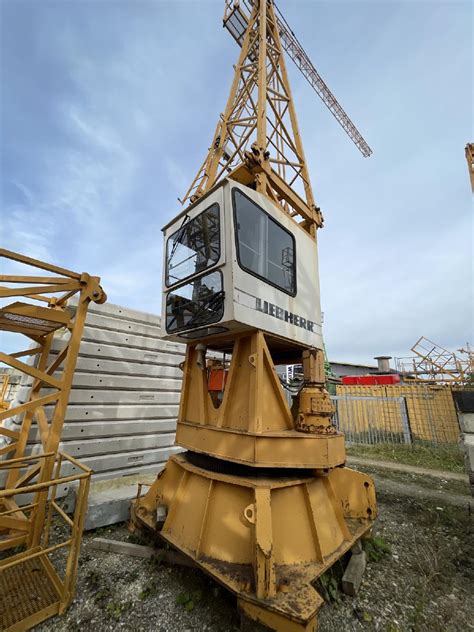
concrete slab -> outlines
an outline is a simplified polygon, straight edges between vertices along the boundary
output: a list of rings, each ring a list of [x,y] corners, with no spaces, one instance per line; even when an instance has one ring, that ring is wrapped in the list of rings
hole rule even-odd
[[[462,432],[472,434],[474,434],[474,413],[458,413],[459,421]]]
[[[466,455],[470,465],[470,470],[473,471],[474,469],[474,434],[464,434],[464,447]]]
[[[84,529],[87,531],[127,521],[130,516],[130,506],[131,500],[135,498],[137,494],[137,485],[130,485],[123,487],[118,487],[90,493],[87,512],[85,520]],[[70,488],[65,504],[65,508],[68,512],[72,512],[76,501],[76,488]]]
[[[130,516],[130,502],[137,497],[138,483],[152,484],[156,478],[157,473],[151,473],[99,481],[92,483],[89,495],[88,507],[84,527],[86,531],[127,521]],[[72,514],[76,505],[77,493],[77,484],[69,487],[68,493],[63,501],[63,508],[68,514]]]
[[[352,555],[342,579],[342,589],[345,594],[351,596],[355,596],[360,587],[366,566],[366,555],[364,551],[354,555]]]
[[[134,544],[128,542],[106,539],[108,538],[94,538],[90,543],[91,548],[102,551],[145,558],[155,558],[161,563],[183,566],[194,568],[195,566],[192,560],[178,551],[173,550],[169,550],[146,546]]]

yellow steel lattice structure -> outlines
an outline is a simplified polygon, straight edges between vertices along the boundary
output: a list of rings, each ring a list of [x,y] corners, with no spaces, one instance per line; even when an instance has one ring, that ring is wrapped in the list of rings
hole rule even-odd
[[[465,152],[467,164],[470,177],[471,187],[474,194],[474,143],[468,143],[465,148]]]
[[[452,352],[423,336],[416,341],[411,350],[416,356],[409,358],[397,358],[397,368],[406,380],[414,380],[418,382],[461,385],[469,381],[474,373],[474,355],[468,342],[465,348],[458,349],[458,353]]]
[[[77,569],[90,480],[92,471],[68,455],[59,452],[55,457],[52,453],[0,463],[0,472],[13,467],[28,468],[32,462],[42,466],[48,461],[52,463],[54,475],[51,480],[26,485],[19,489],[12,488],[0,490],[0,503],[4,506],[0,512],[0,525],[20,533],[27,532],[36,526],[40,526],[40,536],[36,545],[28,546],[22,552],[0,559],[0,631],[5,632],[21,632],[35,626],[51,616],[63,613],[74,597]],[[77,498],[73,517],[68,516],[56,501],[58,486],[77,484]],[[76,473],[68,475],[66,470],[72,470]],[[5,509],[13,502],[13,508]],[[33,495],[33,502],[28,500]]]
[[[10,403],[6,400],[9,384],[9,377],[8,373],[5,373],[2,378],[2,381],[0,385],[0,411],[8,409]]]
[[[0,468],[5,477],[0,492],[0,551],[8,551],[17,546],[25,548],[18,556],[4,558],[0,563],[1,596],[5,609],[2,629],[23,630],[64,609],[72,598],[82,529],[82,516],[87,498],[88,480],[91,472],[71,457],[57,454],[88,306],[91,301],[102,303],[107,299],[97,278],[85,273],[78,273],[0,248],[0,262],[16,267],[27,266],[28,274],[1,274],[0,279],[0,331],[16,334],[15,341],[21,346],[18,352],[0,352],[0,361],[31,379],[32,384],[27,401],[12,404],[7,410],[0,411]],[[72,547],[64,581],[59,580],[47,559],[46,551],[52,511],[59,513],[72,529],[72,535],[65,545]],[[54,502],[57,484],[71,481],[81,479],[79,512],[72,522]],[[36,599],[31,593],[35,577],[42,577],[45,572],[51,584],[41,582],[44,590]],[[62,332],[63,346],[57,354],[50,354],[53,337],[58,332]],[[28,443],[37,432],[40,443],[29,455]],[[64,459],[70,472],[78,472],[67,479],[60,474]],[[31,493],[34,501],[26,505],[21,500]],[[74,309],[67,306],[71,297],[77,297]],[[33,570],[39,563],[42,570],[37,575]],[[55,593],[56,601],[45,604]],[[3,594],[8,588],[8,600]],[[25,349],[25,340],[31,344]]]
[[[209,152],[183,199],[183,203],[193,202],[214,186],[218,181],[229,174],[244,184],[255,183],[257,190],[265,194],[308,228],[322,225],[322,216],[315,204],[289,83],[276,15],[273,2],[254,2],[248,15],[236,9],[240,14],[239,28],[241,49],[225,111],[219,119]],[[232,11],[227,4],[224,23],[229,25]]]

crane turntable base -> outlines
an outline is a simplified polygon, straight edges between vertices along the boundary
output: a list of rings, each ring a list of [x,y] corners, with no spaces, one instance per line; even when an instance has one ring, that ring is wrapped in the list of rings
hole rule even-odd
[[[251,477],[234,465],[221,461],[221,467],[214,467],[218,459],[210,459],[208,468],[193,464],[200,461],[190,452],[172,457],[147,493],[132,504],[132,521],[135,526],[149,530],[186,555],[204,571],[237,595],[239,608],[246,616],[280,632],[313,632],[317,626],[317,611],[324,601],[311,584],[350,549],[354,543],[370,531],[376,513],[375,492],[371,479],[364,474],[345,467],[335,468],[325,475],[312,475],[310,471],[287,470],[286,476],[271,477],[269,470]],[[225,472],[228,465],[238,470],[238,474]]]

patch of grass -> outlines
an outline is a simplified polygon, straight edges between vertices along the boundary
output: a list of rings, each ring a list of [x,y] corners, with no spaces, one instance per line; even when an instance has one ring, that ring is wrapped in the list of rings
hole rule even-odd
[[[100,573],[95,570],[90,570],[87,574],[85,578],[86,583],[93,589],[96,590],[98,589],[101,583],[101,578],[102,580]]]
[[[129,602],[120,602],[110,601],[107,605],[106,609],[108,613],[113,619],[118,620],[120,619],[123,613],[130,609],[131,605]]]
[[[411,619],[411,629],[415,632],[420,632],[427,629],[427,615],[426,608],[435,588],[444,582],[451,583],[448,579],[451,573],[450,553],[449,548],[445,548],[442,540],[436,537],[430,538],[424,538],[416,531],[412,536],[412,542],[406,542],[412,552],[410,564],[414,575],[417,579],[415,583],[415,591],[413,600],[414,608]]]
[[[362,471],[380,478],[387,479],[404,484],[415,485],[419,488],[421,487],[425,489],[444,491],[450,494],[469,495],[470,489],[467,481],[459,480],[446,480],[429,475],[393,470],[386,468],[381,468],[374,465],[362,465],[356,464],[355,469]]]
[[[99,604],[104,604],[105,601],[109,598],[110,594],[108,589],[106,588],[105,588],[95,593],[94,598],[95,602]]]
[[[430,444],[418,443],[414,443],[410,445],[386,444],[362,445],[355,445],[347,446],[347,453],[354,456],[363,457],[374,459],[391,461],[433,469],[460,473],[464,473],[464,463],[462,453],[457,445],[434,446]]]
[[[153,595],[157,592],[158,587],[157,583],[155,579],[152,579],[146,583],[142,590],[139,594],[138,597],[140,600],[144,600]]]
[[[373,562],[377,562],[391,555],[391,548],[389,544],[385,542],[385,540],[379,536],[374,536],[374,537],[362,540],[363,547],[366,553],[368,560]]]
[[[179,593],[176,598],[176,603],[183,606],[187,611],[192,611],[197,603],[202,600],[202,591],[198,590],[191,593]]]

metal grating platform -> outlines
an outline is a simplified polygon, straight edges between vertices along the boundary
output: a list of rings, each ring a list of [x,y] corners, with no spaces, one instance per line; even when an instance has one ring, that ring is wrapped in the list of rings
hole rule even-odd
[[[12,567],[0,572],[0,631],[4,631],[13,626],[19,624],[26,619],[57,603],[59,608],[59,596],[40,559],[36,558],[32,560],[26,560]]]
[[[17,302],[0,309],[0,330],[11,331],[18,333],[23,333],[26,331],[40,336],[44,336],[65,326],[68,318],[64,316],[62,312],[40,307],[34,306],[25,303]]]

